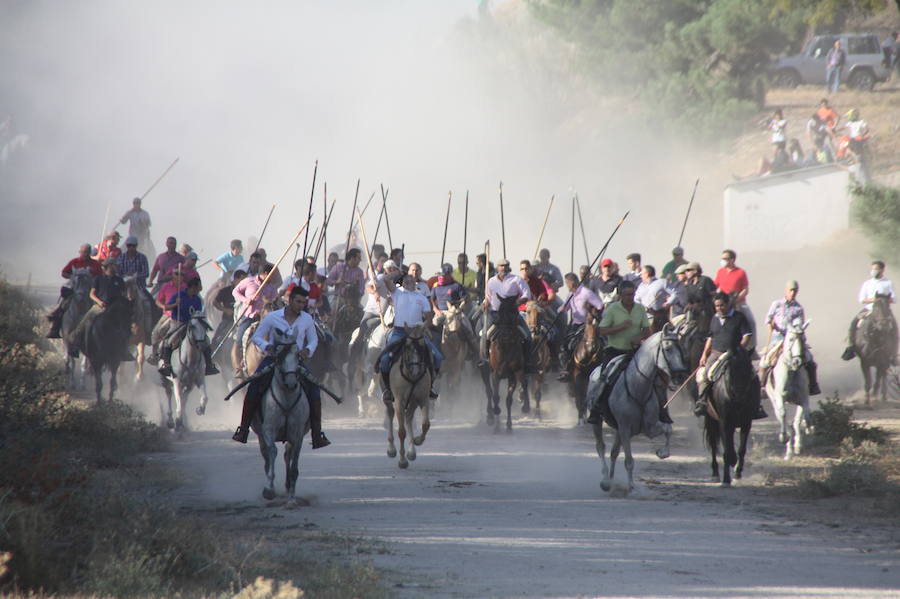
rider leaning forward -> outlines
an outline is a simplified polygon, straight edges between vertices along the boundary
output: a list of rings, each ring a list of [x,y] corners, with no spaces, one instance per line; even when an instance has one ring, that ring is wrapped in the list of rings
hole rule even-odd
[[[162,364],[159,368],[159,373],[164,376],[172,376],[171,357],[174,349],[179,346],[182,340],[193,315],[201,311],[203,307],[199,294],[202,289],[201,281],[198,276],[189,280],[185,289],[179,291],[164,303],[163,308],[170,316],[164,317],[161,326],[153,331],[159,341]],[[218,374],[219,370],[215,366],[212,359],[210,346],[204,346],[205,376]],[[156,362],[156,356],[151,356],[151,361]]]
[[[273,331],[277,329],[288,335],[294,335],[303,361],[309,360],[317,348],[318,339],[313,319],[305,310],[308,294],[302,286],[295,286],[290,292],[288,304],[285,308],[271,312],[263,318],[252,338],[252,342],[258,346],[266,355],[251,378],[244,399],[241,422],[233,436],[234,440],[243,443],[247,442],[250,424],[254,416],[258,411],[262,400],[271,383],[274,373],[275,356],[273,352],[275,347],[269,339]],[[310,424],[312,432],[312,448],[316,449],[328,446],[330,442],[322,431],[322,417],[320,388],[313,380],[309,372],[302,368],[300,380],[310,407]]]

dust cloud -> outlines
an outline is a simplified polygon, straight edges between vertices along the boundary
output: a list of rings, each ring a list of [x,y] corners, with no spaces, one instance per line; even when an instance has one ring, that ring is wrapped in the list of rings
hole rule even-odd
[[[3,3],[0,18],[0,118],[11,117],[12,133],[28,137],[0,166],[0,270],[12,280],[56,284],[59,270],[84,241],[98,241],[109,205],[109,228],[176,156],[181,161],[145,202],[157,248],[170,233],[194,246],[203,261],[226,250],[229,239],[258,235],[270,205],[277,207],[262,245],[277,258],[305,218],[314,162],[319,161],[313,227],[322,222],[323,182],[328,182],[328,201],[337,200],[327,245],[332,246],[346,235],[356,181],[361,178],[360,202],[383,182],[390,190],[388,203],[393,246],[406,245],[408,260],[422,261],[427,275],[437,270],[448,190],[453,192],[447,251],[450,260],[462,249],[464,193],[470,196],[466,251],[474,256],[490,238],[494,257],[503,253],[497,183],[503,180],[507,255],[512,260],[534,256],[541,223],[551,195],[556,197],[543,242],[564,272],[587,262],[579,232],[570,259],[571,195],[579,192],[590,255],[596,253],[626,209],[631,213],[608,253],[621,264],[627,252],[638,251],[660,269],[676,242],[694,179],[702,179],[685,239],[687,256],[714,272],[721,248],[721,192],[731,176],[717,168],[717,155],[685,140],[665,139],[644,124],[638,111],[621,100],[634,90],[603,90],[578,76],[569,44],[531,21],[524,0],[490,2],[486,11],[475,0],[294,2],[130,3],[101,0],[73,3],[21,0]],[[794,255],[738,255],[751,279],[751,305],[759,321],[787,278],[800,279],[802,300],[815,321],[809,337],[827,365],[822,374],[825,389],[846,388],[850,367],[835,361],[868,260],[864,242],[837,245],[838,264],[815,250]],[[374,234],[377,209],[366,213],[367,233]],[[208,266],[202,273],[208,286],[214,275]]]

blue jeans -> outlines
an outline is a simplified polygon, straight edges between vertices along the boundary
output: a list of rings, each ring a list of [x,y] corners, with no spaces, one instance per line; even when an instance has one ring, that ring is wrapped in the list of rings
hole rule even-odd
[[[835,67],[826,67],[826,92],[836,93],[840,85],[842,66]]]
[[[434,344],[430,337],[426,335],[423,339],[426,344],[432,353],[435,371],[439,371],[443,360],[443,356]],[[407,331],[403,329],[399,329],[395,327],[390,330],[387,340],[386,346],[390,346],[396,342],[399,342],[407,336]],[[381,373],[385,374],[389,374],[392,360],[392,352],[384,352],[380,358],[379,367]]]

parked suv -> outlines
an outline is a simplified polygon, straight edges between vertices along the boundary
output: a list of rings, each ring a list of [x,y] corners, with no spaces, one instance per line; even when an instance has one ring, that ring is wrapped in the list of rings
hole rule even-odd
[[[851,87],[863,90],[871,90],[877,82],[885,82],[891,74],[885,63],[883,52],[876,34],[838,34],[816,36],[807,45],[801,54],[778,58],[769,69],[772,84],[777,87],[795,87],[800,84],[813,84],[826,85],[826,56],[836,40],[840,40],[841,44],[847,55],[847,59],[841,75],[841,81]]]

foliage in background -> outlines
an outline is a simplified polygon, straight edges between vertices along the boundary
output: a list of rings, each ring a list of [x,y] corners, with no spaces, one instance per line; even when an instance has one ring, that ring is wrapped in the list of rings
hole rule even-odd
[[[814,429],[812,440],[817,446],[837,448],[845,444],[855,447],[865,442],[877,444],[885,444],[888,440],[888,435],[884,429],[853,421],[853,408],[841,402],[840,397],[836,395],[820,401],[817,408],[810,413],[810,419]]]
[[[870,238],[873,244],[876,258],[886,261],[895,261],[900,258],[900,190],[874,184],[869,184],[865,186],[856,186],[852,188],[853,201],[851,208],[851,216],[854,221]]]
[[[575,47],[579,69],[591,76],[603,93],[618,89],[635,89],[653,128],[688,136],[695,141],[719,141],[741,133],[747,118],[764,105],[766,83],[765,72],[771,58],[784,51],[797,51],[808,36],[823,25],[841,25],[851,16],[867,15],[885,9],[886,0],[763,0],[752,2],[738,0],[528,0],[533,14]]]

